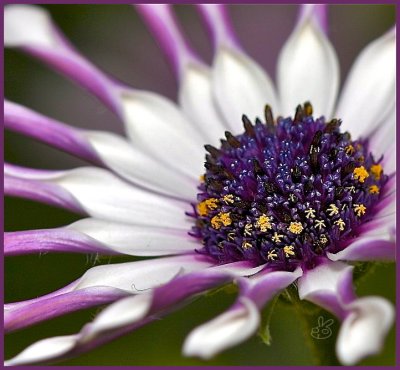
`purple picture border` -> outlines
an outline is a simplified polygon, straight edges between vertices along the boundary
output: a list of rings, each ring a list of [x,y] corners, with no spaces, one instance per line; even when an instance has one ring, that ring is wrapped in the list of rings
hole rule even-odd
[[[120,1],[114,2],[101,0],[93,1],[38,1],[20,0],[18,1],[1,1],[1,30],[2,40],[4,40],[4,5],[13,3],[28,4],[132,4],[132,1]],[[365,1],[354,0],[350,1],[340,0],[338,1],[310,2],[317,4],[344,4],[348,5],[357,4],[363,5],[372,4],[382,5],[383,4],[391,4],[396,6],[396,24],[398,24],[400,9],[397,0],[377,1],[363,0]],[[61,366],[64,368],[78,369],[91,368],[99,368],[118,369],[122,367],[140,369],[180,369],[184,368],[195,369],[200,369],[205,366],[182,366],[179,367],[171,366],[75,366]],[[308,370],[309,366],[234,366],[206,366],[207,368],[230,369],[266,368],[289,369],[294,367]],[[234,4],[302,4],[305,2],[295,1],[286,1],[282,2],[274,1],[245,1],[240,1],[219,2],[217,3]],[[396,320],[396,367],[400,365],[399,357],[400,349],[399,337],[400,327],[400,320]],[[4,57],[0,61],[2,85],[1,86],[1,94],[4,100]],[[379,369],[384,369],[393,368],[390,366],[351,366],[347,368],[366,369],[374,368]],[[3,150],[1,152],[1,159],[4,164],[4,133],[1,129],[1,145]],[[200,2],[186,1],[188,2],[157,2],[160,3],[183,4],[195,4]],[[1,205],[2,212],[1,216],[3,220],[2,225],[4,229],[4,200],[2,196]],[[1,274],[2,280],[4,283],[4,257],[1,262]],[[399,264],[396,264],[396,272],[397,281],[400,281],[400,271]],[[1,339],[1,352],[3,358],[4,356],[4,339],[2,334]],[[396,299],[400,298],[400,284],[396,285]],[[396,148],[397,163],[400,162],[400,158],[399,144]],[[4,304],[4,287],[2,283],[0,288],[2,292],[1,299]],[[400,141],[400,130],[397,130],[396,137],[398,144]],[[50,369],[56,369],[60,366],[43,366],[43,368]],[[30,366],[18,366],[17,369],[28,369],[33,368]],[[400,232],[398,226],[399,221],[397,218],[396,238]],[[396,72],[399,77],[399,59],[398,57]],[[397,122],[399,122],[400,110],[397,108]],[[400,55],[400,50],[399,43],[397,43],[397,55]],[[397,77],[397,85],[396,92],[399,93],[399,80]],[[202,1],[202,3],[215,3],[218,1]],[[400,203],[397,201],[397,214],[400,208]],[[332,368],[337,366],[321,366],[321,368]],[[3,228],[0,236],[3,243]],[[398,305],[396,305],[396,312],[399,313]],[[4,116],[4,108],[2,104],[2,113]],[[2,182],[2,189],[4,194],[4,186]],[[36,370],[42,366],[35,366]],[[399,177],[396,181],[399,182]],[[3,166],[1,170],[3,173]]]

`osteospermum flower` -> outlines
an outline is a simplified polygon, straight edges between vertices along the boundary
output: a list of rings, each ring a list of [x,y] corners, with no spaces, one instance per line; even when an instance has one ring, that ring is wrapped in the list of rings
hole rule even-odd
[[[192,331],[183,345],[184,355],[208,358],[249,338],[260,325],[260,311],[275,294],[296,282],[299,297],[314,303],[333,313],[342,322],[335,349],[342,364],[354,364],[364,357],[379,352],[394,318],[392,305],[378,296],[357,298],[352,287],[352,261],[387,260],[394,259],[395,201],[395,94],[395,29],[390,31],[367,46],[357,58],[336,104],[339,82],[339,68],[335,52],[326,36],[325,5],[303,5],[295,28],[278,57],[277,91],[268,76],[238,45],[223,5],[198,5],[199,9],[213,37],[215,52],[213,65],[210,69],[196,55],[182,35],[168,5],[141,5],[137,7],[174,66],[179,82],[179,106],[156,94],[131,88],[102,73],[74,49],[52,22],[46,11],[34,6],[16,5],[5,9],[5,43],[39,59],[72,79],[95,95],[121,119],[125,126],[126,138],[111,133],[76,129],[11,102],[5,102],[5,124],[7,128],[34,138],[89,161],[94,166],[62,171],[30,169],[9,164],[5,165],[5,191],[7,195],[22,197],[61,207],[87,216],[73,224],[55,229],[10,232],[5,234],[5,255],[14,255],[47,252],[122,254],[155,258],[134,262],[102,265],[91,268],[80,278],[65,287],[41,297],[5,305],[5,331],[11,332],[72,311],[99,305],[110,304],[77,334],[50,338],[36,342],[6,364],[15,365],[47,362],[76,355],[150,322],[199,294],[232,281],[238,282],[239,290],[237,300],[226,312]]]

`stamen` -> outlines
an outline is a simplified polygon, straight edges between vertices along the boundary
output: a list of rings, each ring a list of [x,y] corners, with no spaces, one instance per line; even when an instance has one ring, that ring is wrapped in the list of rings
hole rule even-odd
[[[303,231],[303,227],[301,223],[299,222],[291,222],[288,228],[289,231],[295,234],[299,234]]]
[[[358,217],[360,217],[365,214],[366,210],[366,207],[362,204],[355,204],[354,206],[354,210]]]
[[[375,164],[370,167],[370,171],[373,176],[374,176],[375,180],[380,180],[381,176],[383,172],[383,169],[381,165],[379,164]]]
[[[290,246],[285,246],[283,249],[284,252],[286,257],[288,258],[289,257],[295,255],[294,248],[292,245],[288,245]]]
[[[272,226],[271,222],[272,218],[267,216],[264,214],[258,218],[256,224],[254,225],[262,231],[263,232],[265,232],[273,227]]]
[[[367,171],[364,166],[359,166],[361,167],[358,167],[353,170],[354,178],[360,182],[360,183],[364,183],[365,180],[368,176],[369,178],[369,173]]]
[[[380,190],[378,186],[376,185],[371,185],[369,188],[369,193],[372,194],[379,194]]]

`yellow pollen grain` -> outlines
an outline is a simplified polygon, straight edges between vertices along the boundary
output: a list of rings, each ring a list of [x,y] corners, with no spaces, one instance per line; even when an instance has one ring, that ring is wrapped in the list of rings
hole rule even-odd
[[[267,255],[267,259],[269,260],[273,260],[277,258],[278,256],[275,249],[271,249],[273,250],[268,251]]]
[[[253,226],[253,225],[249,223],[245,225],[244,230],[244,235],[251,236],[251,234]]]
[[[207,215],[209,210],[213,210],[217,208],[218,206],[218,200],[215,198],[210,198],[201,202],[197,205],[197,209],[200,216],[205,216]]]
[[[276,232],[275,232],[271,239],[272,239],[272,241],[276,243],[280,243],[282,238],[285,236],[281,234],[279,234]]]
[[[266,232],[267,230],[272,228],[272,226],[271,222],[272,218],[267,216],[264,214],[258,218],[258,219],[255,225],[258,228],[263,232]]]
[[[285,246],[283,249],[284,252],[286,257],[289,257],[295,255],[295,252],[293,251],[294,247],[290,245],[291,246]]]
[[[205,180],[205,175],[203,174],[204,175],[200,175],[199,178],[200,182],[204,182]]]
[[[376,185],[371,185],[369,188],[369,193],[372,194],[379,194],[380,190],[378,186]]]
[[[360,182],[360,183],[364,183],[365,180],[368,176],[369,178],[369,173],[367,171],[364,166],[359,166],[361,167],[358,167],[353,170],[354,178]]]
[[[326,210],[329,212],[329,216],[331,217],[338,214],[339,212],[339,211],[338,207],[334,204],[330,204],[329,208]]]
[[[211,219],[211,224],[213,228],[218,230],[219,229],[223,226],[229,226],[232,222],[231,218],[229,213],[223,213],[221,212],[219,213]]]
[[[349,144],[351,145],[346,146],[345,149],[345,153],[349,155],[353,154],[355,151],[354,147],[352,146],[354,145]]]
[[[310,208],[305,211],[306,217],[307,219],[311,218],[315,218],[316,217],[315,214],[315,210],[312,208]]]
[[[252,246],[252,244],[250,242],[246,241],[245,240],[242,244],[242,248],[245,250],[247,250],[251,248]]]
[[[294,234],[299,234],[303,231],[303,227],[301,223],[299,222],[291,222],[288,228],[288,230]]]
[[[354,211],[358,217],[359,217],[365,214],[367,207],[366,209],[365,205],[361,204],[355,204],[354,207]]]
[[[325,236],[327,235],[322,234],[320,237],[320,241],[322,244],[326,244],[328,241],[327,237]]]
[[[224,195],[222,199],[226,204],[230,204],[234,203],[234,196],[231,194],[226,194],[228,195]]]
[[[373,175],[376,180],[379,180],[381,177],[383,170],[382,166],[379,164],[375,165],[372,165],[370,169],[371,174]]]
[[[344,221],[340,218],[333,223],[338,226],[340,231],[343,231],[344,230],[346,225]]]

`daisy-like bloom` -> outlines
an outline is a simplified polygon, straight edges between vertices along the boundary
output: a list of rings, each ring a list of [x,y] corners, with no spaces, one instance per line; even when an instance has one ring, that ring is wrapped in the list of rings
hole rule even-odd
[[[380,297],[356,297],[352,283],[353,261],[390,260],[394,258],[395,202],[395,29],[391,30],[365,48],[354,63],[337,103],[339,68],[336,54],[326,35],[326,8],[322,5],[303,5],[295,29],[283,47],[278,61],[276,90],[267,74],[240,48],[223,5],[199,5],[198,9],[211,32],[215,51],[214,61],[211,69],[197,57],[182,34],[168,5],[138,5],[138,9],[174,67],[179,83],[179,106],[156,94],[131,88],[106,75],[76,51],[52,22],[47,12],[37,7],[13,4],[5,9],[5,43],[39,59],[64,74],[95,95],[122,120],[126,130],[126,138],[111,133],[77,129],[11,102],[5,102],[5,124],[8,129],[37,139],[88,161],[92,166],[63,171],[38,170],[7,164],[5,168],[5,193],[61,207],[87,216],[71,225],[52,229],[11,232],[5,234],[5,255],[14,255],[47,252],[122,254],[157,258],[125,263],[102,265],[91,268],[79,279],[56,291],[40,297],[5,305],[5,331],[11,332],[69,312],[98,305],[110,304],[78,333],[41,340],[8,361],[8,365],[44,363],[76,355],[144,325],[182,305],[195,295],[233,281],[239,285],[238,299],[225,313],[191,331],[184,344],[183,354],[206,359],[249,338],[260,326],[260,311],[273,296],[295,282],[300,298],[314,303],[333,313],[341,322],[336,351],[342,364],[354,364],[366,356],[379,352],[395,317],[391,303]]]

